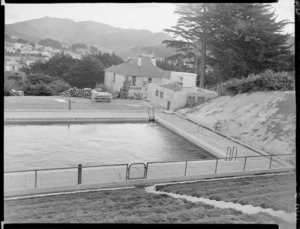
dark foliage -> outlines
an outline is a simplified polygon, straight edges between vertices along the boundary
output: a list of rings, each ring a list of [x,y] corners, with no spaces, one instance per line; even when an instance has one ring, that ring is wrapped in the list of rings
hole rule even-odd
[[[290,90],[294,90],[294,78],[286,73],[287,72],[274,72],[271,70],[266,70],[266,71],[260,74],[256,75],[252,74],[245,78],[240,79],[234,78],[227,81],[222,84],[225,88],[227,92],[231,93],[233,95],[240,93],[251,92],[255,91],[276,90],[284,90],[282,91]]]
[[[59,41],[51,39],[44,39],[46,40],[41,40],[39,41],[39,45],[50,47],[58,49],[61,49],[62,47],[62,45]]]

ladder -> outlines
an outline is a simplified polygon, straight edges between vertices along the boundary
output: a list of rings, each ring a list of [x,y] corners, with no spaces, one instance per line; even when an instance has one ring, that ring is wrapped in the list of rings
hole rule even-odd
[[[148,107],[148,112],[149,122],[155,122],[155,107],[152,105]]]
[[[233,157],[234,158],[234,162],[235,160],[236,162],[237,154],[238,151],[236,146],[231,147],[233,148],[229,147],[227,147],[226,156],[225,161],[233,161]]]

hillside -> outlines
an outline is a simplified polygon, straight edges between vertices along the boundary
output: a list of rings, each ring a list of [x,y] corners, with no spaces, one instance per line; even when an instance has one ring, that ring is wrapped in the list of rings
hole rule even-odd
[[[284,154],[295,153],[296,106],[295,101],[295,92],[289,91],[285,92],[281,91],[275,91],[271,92],[260,92],[240,94],[233,96],[222,96],[215,99],[210,102],[200,105],[192,109],[184,109],[177,111],[212,128],[219,125],[221,132],[226,134],[251,145],[257,148],[273,154]]]
[[[123,52],[119,53],[119,56],[123,58],[129,57],[133,58],[137,58],[138,56],[139,55],[150,56],[154,51],[155,57],[162,59],[173,55],[176,53],[176,49],[172,48],[169,48],[164,45],[158,45],[160,46],[150,47],[143,47],[137,46]]]
[[[126,29],[118,28],[102,23],[90,21],[76,22],[72,20],[48,17],[37,19],[5,25],[5,33],[9,35],[13,35],[18,37],[22,37],[26,39],[37,41],[39,39],[46,39],[48,38],[58,40],[62,43],[72,44],[80,42],[90,45],[97,45],[109,50],[119,53],[137,46],[148,47],[153,47],[161,45],[163,40],[172,39],[170,36],[164,33],[153,33],[150,31],[146,30]]]

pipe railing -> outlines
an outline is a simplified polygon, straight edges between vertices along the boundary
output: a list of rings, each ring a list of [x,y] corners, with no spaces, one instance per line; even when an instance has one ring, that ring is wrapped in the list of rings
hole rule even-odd
[[[88,166],[84,166],[80,164],[76,167],[51,168],[43,169],[28,170],[16,171],[12,171],[4,172],[4,174],[20,173],[29,172],[34,172],[34,187],[36,188],[38,187],[37,183],[38,173],[40,171],[66,170],[69,169],[76,169],[78,170],[77,175],[78,173],[78,180],[77,184],[79,185],[82,184],[82,174],[84,173],[84,169],[92,168],[111,167],[122,166],[126,167],[126,182],[127,180],[138,179],[148,179],[148,177],[149,165],[158,164],[179,163],[183,163],[185,164],[183,176],[187,176],[187,171],[189,162],[198,162],[211,161],[215,161],[215,165],[214,172],[216,174],[218,170],[218,166],[220,161],[222,160],[226,161],[228,158],[226,154],[226,157],[220,158],[208,158],[200,160],[196,160],[176,161],[165,161],[151,162],[143,163],[121,164],[100,165]],[[239,156],[235,155],[235,160],[238,158],[244,159],[243,171],[246,171],[247,159],[256,158],[269,158],[270,161],[268,169],[272,168],[273,157],[288,156],[295,156],[295,154],[279,154],[277,155],[267,155],[247,156],[243,156],[237,157]],[[130,169],[132,165],[136,165],[138,164],[142,164],[144,168],[143,175],[143,177],[139,178],[130,178]]]

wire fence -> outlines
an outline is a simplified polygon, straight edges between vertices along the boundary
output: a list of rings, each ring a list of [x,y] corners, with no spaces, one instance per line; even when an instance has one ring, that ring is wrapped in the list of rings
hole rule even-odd
[[[284,168],[296,168],[292,165],[288,164],[281,159],[288,157],[294,157],[294,154],[283,154],[279,155],[269,155],[251,156],[208,159],[199,160],[177,161],[150,162],[146,163],[118,164],[87,166],[83,166],[80,164],[76,167],[71,167],[44,169],[14,171],[4,172],[4,191],[53,187],[59,187],[86,184],[98,184],[124,182],[137,179],[155,179],[193,176],[239,172],[251,171],[268,170]]]

